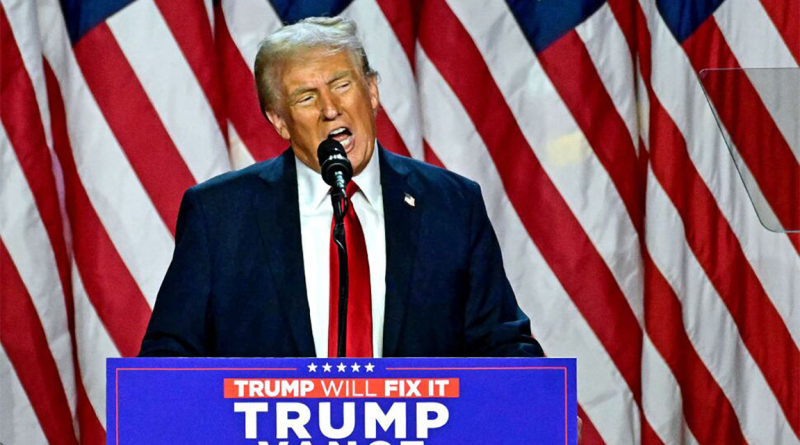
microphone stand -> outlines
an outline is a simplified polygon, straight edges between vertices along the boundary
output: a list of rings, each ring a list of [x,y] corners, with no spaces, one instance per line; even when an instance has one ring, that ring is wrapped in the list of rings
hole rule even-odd
[[[344,188],[337,187],[333,187],[331,191],[331,196],[334,212],[334,220],[333,239],[337,247],[339,262],[339,289],[338,312],[338,340],[337,357],[341,358],[346,357],[347,317],[347,313],[349,294],[348,288],[349,284],[348,255],[347,250],[345,233],[344,218],[349,208],[349,203]]]

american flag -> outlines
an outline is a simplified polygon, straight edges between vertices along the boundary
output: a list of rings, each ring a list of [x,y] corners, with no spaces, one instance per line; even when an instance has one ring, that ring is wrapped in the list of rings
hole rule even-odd
[[[4,444],[105,444],[105,358],[136,355],[161,281],[171,258],[179,199],[188,187],[228,170],[272,157],[287,148],[260,113],[251,68],[260,40],[280,26],[311,15],[344,15],[356,20],[373,67],[380,73],[379,140],[392,150],[463,174],[479,181],[503,250],[505,267],[518,298],[548,356],[578,356],[578,392],[584,444],[800,444],[800,236],[767,231],[761,226],[705,95],[697,72],[705,68],[797,67],[800,62],[800,1],[796,0],[214,0],[0,0],[0,441]],[[744,120],[739,106],[717,106],[722,123],[764,198],[781,223],[791,225],[800,177],[800,138],[769,110],[758,85],[745,79],[736,92],[749,105]],[[706,84],[711,103],[722,105],[727,92]],[[762,151],[752,135],[770,134]]]

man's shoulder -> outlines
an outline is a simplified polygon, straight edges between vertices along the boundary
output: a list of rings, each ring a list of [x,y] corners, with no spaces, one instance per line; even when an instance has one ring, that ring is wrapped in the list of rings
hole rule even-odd
[[[238,195],[251,193],[259,187],[263,187],[266,181],[277,179],[281,175],[286,163],[284,155],[278,157],[259,162],[241,169],[224,173],[209,179],[190,188],[187,192],[206,199],[222,198],[228,200]]]
[[[392,153],[384,149],[385,163],[400,173],[408,175],[419,187],[429,191],[438,191],[453,198],[453,194],[471,199],[480,194],[480,187],[477,182],[459,174],[425,162]]]

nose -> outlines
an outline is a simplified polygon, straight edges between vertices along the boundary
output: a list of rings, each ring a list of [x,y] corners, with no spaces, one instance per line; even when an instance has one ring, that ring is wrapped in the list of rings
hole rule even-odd
[[[324,91],[320,93],[319,105],[321,109],[321,113],[325,120],[332,120],[341,115],[341,108],[339,99],[328,91]]]

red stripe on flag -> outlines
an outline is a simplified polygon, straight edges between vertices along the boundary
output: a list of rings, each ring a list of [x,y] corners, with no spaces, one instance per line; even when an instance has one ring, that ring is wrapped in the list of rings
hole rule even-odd
[[[408,59],[413,72],[415,69],[415,52],[418,30],[418,24],[417,20],[422,2],[414,1],[377,0],[378,5],[387,19],[394,33],[397,37]]]
[[[735,234],[724,218],[713,196],[701,178],[690,158],[683,137],[663,108],[656,105],[658,100],[653,93],[650,98],[651,104],[651,163],[654,173],[680,214],[686,229],[686,240],[734,319],[744,342],[762,372],[795,431],[800,429],[800,400],[796,396],[800,390],[800,382],[790,376],[800,375],[800,354],[783,321],[766,294],[752,267],[747,260]]]
[[[747,443],[742,434],[741,427],[730,402],[696,351],[686,331],[683,321],[682,306],[677,296],[654,263],[648,252],[645,248],[643,254],[645,273],[645,319],[646,329],[651,340],[670,368],[679,385],[683,402],[682,409],[689,428],[700,444],[725,443]],[[651,101],[650,106],[651,110],[658,110],[654,116],[665,116],[665,112],[660,102],[653,92],[650,83],[651,66],[650,51],[651,39],[643,11],[637,5],[636,14],[638,40],[644,49],[642,55],[642,71]],[[655,137],[654,132],[658,127],[651,130],[651,138]],[[678,131],[673,125],[671,131]],[[645,151],[644,156],[649,157]]]
[[[435,153],[426,140],[423,140],[423,145],[425,161],[426,162],[441,168],[446,168],[442,162]]]
[[[641,237],[643,233],[644,215],[643,189],[642,184],[630,179],[636,177],[638,161],[634,144],[626,125],[608,93],[586,48],[576,31],[572,30],[538,54],[540,63],[584,134],[598,159],[607,171],[619,194],[627,210],[634,227]],[[633,96],[635,84],[631,83],[631,96]]]
[[[223,95],[219,70],[211,26],[203,2],[188,0],[156,0],[156,4],[172,33],[201,87],[213,111],[221,132],[227,138],[227,121],[225,117],[225,99]]]
[[[745,344],[775,395],[796,434],[800,429],[800,399],[795,396],[800,393],[800,381],[791,377],[800,375],[800,353],[782,319],[769,299],[753,269],[747,260],[739,241],[718,206],[713,195],[698,172],[689,155],[686,141],[652,90],[649,45],[641,45],[642,72],[649,95],[650,105],[650,160],[653,172],[681,216],[685,229],[687,242],[732,316]]]
[[[415,52],[418,30],[418,18],[421,2],[409,2],[382,0],[377,0],[378,4],[389,23],[392,30],[399,40],[413,71],[415,67]],[[397,147],[392,149],[395,153],[410,157],[412,156],[396,129],[382,107],[378,110],[377,123],[378,138],[382,141],[388,141]],[[437,165],[441,166],[441,161]]]
[[[76,377],[79,383],[77,390],[78,394],[77,405],[80,433],[80,441],[81,445],[106,445],[106,432],[99,421],[92,405],[85,390],[80,374],[78,373]]]
[[[641,70],[650,101],[651,114],[650,133],[650,160],[653,172],[683,220],[687,241],[695,256],[731,314],[747,347],[776,396],[793,429],[797,433],[799,406],[798,384],[792,373],[799,367],[797,348],[744,254],[739,241],[692,161],[684,137],[657,97],[651,83],[652,70],[649,33],[643,24],[639,29],[641,42]],[[643,11],[637,7],[637,20],[642,24],[646,23]]]
[[[786,191],[800,190],[800,165],[776,125],[754,87],[744,75],[737,77],[735,84],[711,81],[703,83],[737,150],[748,167],[774,212],[785,228],[800,228],[800,217],[795,194]],[[739,64],[726,42],[714,18],[710,17],[682,44],[696,72],[708,67],[739,68]],[[800,254],[800,245],[794,244],[796,249]]]
[[[44,433],[50,444],[78,444],[73,427],[71,412],[56,364],[46,339],[44,330],[30,296],[6,248],[5,243],[0,240],[0,280],[3,284],[3,296],[0,300],[0,340],[26,393]]]
[[[289,142],[282,139],[272,127],[261,111],[256,91],[255,82],[252,74],[230,34],[227,26],[220,2],[215,4],[215,15],[217,50],[222,64],[223,76],[223,86],[227,103],[227,111],[228,117],[239,136],[256,161],[260,161],[278,156],[289,146]]]
[[[760,1],[794,58],[796,63],[800,66],[800,2],[793,0],[760,0]]]
[[[4,56],[0,71],[0,94],[4,99],[0,104],[0,116],[18,160],[32,192],[52,247],[62,288],[69,333],[72,345],[72,363],[74,368],[81,442],[90,445],[101,445],[105,443],[105,432],[88,399],[80,373],[80,366],[77,357],[77,344],[75,330],[74,305],[69,261],[55,182],[52,172],[52,161],[45,139],[43,126],[32,83],[10,28],[5,11],[0,5],[0,51]]]
[[[32,192],[34,199],[52,246],[64,295],[70,331],[74,343],[74,325],[71,278],[69,271],[69,261],[50,154],[46,141],[44,129],[33,85],[10,27],[4,8],[0,7],[0,52],[4,55],[0,67],[0,93],[3,99],[0,103],[0,115],[11,145]]]
[[[73,157],[67,130],[64,103],[56,78],[49,64],[45,62],[44,67],[53,131],[53,145],[62,167],[65,187],[66,207],[72,231],[74,257],[87,294],[120,353],[124,356],[134,356],[138,354],[140,343],[150,316],[150,308],[144,296],[120,257],[93,207],[80,179]]]
[[[581,440],[580,445],[604,445],[605,443],[601,437],[595,426],[591,421],[587,414],[579,404],[578,407],[578,416],[582,419]]]
[[[578,406],[578,415],[582,420],[583,424],[582,429],[582,436],[581,445],[601,445],[605,443],[602,439],[593,423],[591,421],[579,403]],[[440,168],[447,168],[439,159],[426,140],[423,140],[423,147],[425,155],[425,161]]]
[[[159,214],[174,236],[175,227],[180,200],[184,192],[196,182],[165,128],[156,111],[107,24],[102,23],[83,36],[74,47],[76,57],[90,89],[111,129]]]
[[[637,26],[639,26],[635,20],[635,9],[638,5],[635,1],[625,0],[608,0],[608,5],[611,11],[620,27],[629,48],[634,68],[636,65],[636,57],[638,53],[638,49],[639,41],[637,41]]]
[[[646,420],[644,420],[641,422],[641,445],[664,445],[660,438],[654,430]]]
[[[3,99],[0,103],[0,114],[10,142],[32,191],[54,251],[62,284],[69,303],[71,296],[68,262],[55,182],[52,172],[52,165],[49,150],[46,143],[44,130],[32,82],[23,62],[21,54],[11,31],[4,8],[0,8],[0,49],[3,55],[3,61],[0,67],[0,89]]]
[[[393,152],[407,157],[411,157],[410,153],[394,125],[389,118],[381,106],[377,111],[376,126],[377,137],[384,147]]]
[[[643,177],[639,173],[641,167],[627,129],[605,89],[585,48],[576,33],[572,31],[539,55],[543,66],[603,164],[609,172],[633,220],[639,235],[643,233],[643,192],[645,185],[640,181],[632,181],[631,177]],[[677,311],[668,311],[662,306],[646,306],[647,331],[653,342],[667,361],[680,385],[685,404],[685,414],[698,439],[712,439],[720,432],[709,428],[717,428],[708,416],[711,411],[700,409],[703,405],[692,402],[705,400],[726,403],[720,409],[722,416],[716,420],[722,424],[723,437],[742,438],[738,422],[730,404],[695,352],[683,328],[682,317],[679,303]],[[667,283],[655,267],[649,267],[647,279],[652,283]],[[663,296],[646,294],[646,302],[666,304]],[[682,354],[675,354],[675,344],[685,348]],[[726,443],[746,443],[737,441],[722,440]],[[709,440],[701,440],[700,443],[717,443]],[[646,292],[655,290],[651,285]],[[670,357],[664,352],[673,352]]]
[[[482,138],[499,172],[507,194],[531,237],[547,262],[604,346],[629,386],[636,399],[640,401],[642,332],[634,315],[615,279],[594,246],[534,155],[472,39],[446,4],[441,0],[426,2],[420,26],[420,44],[461,101]]]
[[[683,405],[684,416],[690,429],[700,444],[743,444],[747,442],[743,435],[735,412],[731,404],[700,358],[687,334],[683,321],[682,306],[679,299],[654,263],[649,255],[645,254],[645,320],[647,331],[654,345],[666,362],[679,384]]]

